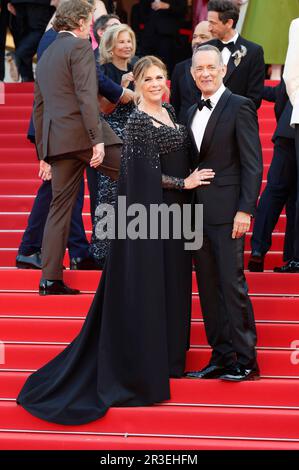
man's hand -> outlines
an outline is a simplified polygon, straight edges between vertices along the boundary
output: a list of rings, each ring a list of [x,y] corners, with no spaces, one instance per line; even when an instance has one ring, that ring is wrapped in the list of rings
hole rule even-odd
[[[103,161],[105,154],[104,147],[104,143],[100,143],[93,146],[93,155],[90,161],[90,167],[94,167],[95,168],[99,166]]]
[[[8,11],[15,16],[16,16],[16,10],[14,6],[10,3],[8,3],[7,6]]]
[[[52,176],[51,171],[51,167],[49,164],[42,160],[40,160],[40,166],[38,175],[43,181],[47,181],[51,180]]]
[[[156,11],[164,9],[165,10],[170,8],[170,5],[168,3],[161,1],[153,1],[151,5],[151,8]]]
[[[232,233],[232,237],[233,239],[237,238],[241,238],[249,229],[250,228],[251,218],[250,214],[248,214],[244,212],[238,211],[234,219],[233,229]]]
[[[134,92],[132,90],[125,88],[124,87],[124,92],[120,100],[120,103],[124,104],[128,104],[130,102],[134,100]]]

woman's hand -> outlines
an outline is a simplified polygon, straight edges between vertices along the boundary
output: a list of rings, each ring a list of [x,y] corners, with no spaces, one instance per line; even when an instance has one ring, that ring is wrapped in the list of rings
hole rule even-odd
[[[215,174],[215,172],[211,169],[204,169],[200,170],[196,169],[184,180],[185,189],[193,189],[201,185],[209,185],[210,183],[209,179],[210,180],[214,178]]]
[[[126,88],[128,87],[130,83],[134,81],[134,77],[132,72],[128,72],[122,76],[121,85],[122,87]]]

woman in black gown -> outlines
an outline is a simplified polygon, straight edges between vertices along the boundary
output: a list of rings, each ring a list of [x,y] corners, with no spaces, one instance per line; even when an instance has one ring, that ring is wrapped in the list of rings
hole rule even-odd
[[[103,416],[111,406],[144,406],[170,399],[169,377],[180,377],[183,373],[188,340],[191,303],[191,251],[184,251],[184,240],[142,239],[117,238],[111,242],[111,247],[99,286],[81,332],[65,350],[28,378],[16,401],[32,414],[48,421],[68,425],[78,425],[92,421]],[[209,184],[207,180],[213,177],[212,170],[196,170],[190,174],[189,169],[187,132],[185,128],[175,124],[172,108],[168,105],[162,106],[162,98],[166,88],[166,68],[159,59],[149,56],[139,60],[133,69],[137,93],[140,97],[138,107],[129,118],[124,137],[121,172],[118,187],[118,196],[126,196],[127,207],[135,203],[143,204],[148,211],[150,204],[173,203],[182,204],[188,202],[192,189],[200,184]]]

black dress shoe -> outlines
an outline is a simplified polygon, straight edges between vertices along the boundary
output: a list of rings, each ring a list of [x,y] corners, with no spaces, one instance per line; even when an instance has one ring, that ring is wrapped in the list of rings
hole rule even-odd
[[[73,289],[65,285],[63,281],[59,280],[51,280],[41,279],[39,287],[39,294],[42,295],[75,295],[80,294],[80,291],[76,289]]]
[[[214,364],[209,364],[209,365],[200,370],[187,372],[185,373],[185,377],[189,378],[206,379],[210,379],[217,378],[224,373],[227,369],[222,366]]]
[[[258,367],[252,368],[248,368],[248,369],[243,366],[239,365],[235,365],[228,369],[227,369],[225,373],[219,377],[221,380],[238,382],[242,381],[251,380],[257,380],[260,378],[259,375],[259,371]]]
[[[280,267],[274,267],[274,272],[281,273],[299,273],[299,263],[298,261],[290,260],[287,264]]]
[[[42,269],[41,254],[41,252],[36,252],[31,255],[27,256],[23,255],[17,255],[16,260],[16,267],[20,269]]]
[[[248,270],[251,272],[263,272],[264,270],[264,261],[265,255],[263,255],[259,252],[255,251],[253,251],[250,256],[248,263]]]
[[[70,269],[73,270],[97,270],[101,269],[101,267],[94,259],[90,258],[72,258],[70,261]]]

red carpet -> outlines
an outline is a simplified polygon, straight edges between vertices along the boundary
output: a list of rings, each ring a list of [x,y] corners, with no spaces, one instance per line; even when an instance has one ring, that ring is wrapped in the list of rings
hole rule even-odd
[[[77,297],[41,297],[36,294],[40,273],[36,271],[21,271],[14,268],[15,257],[39,183],[37,176],[37,165],[34,147],[25,139],[32,102],[32,84],[7,84],[6,89],[6,103],[0,106],[0,334],[0,355],[5,352],[4,363],[0,365],[0,449],[241,449],[299,449],[299,355],[294,348],[299,347],[299,275],[280,275],[269,271],[262,274],[247,273],[249,289],[254,306],[258,332],[258,356],[262,377],[259,381],[237,384],[223,383],[217,380],[171,380],[171,400],[162,405],[146,408],[112,408],[104,419],[84,426],[68,427],[50,424],[33,417],[15,404],[15,399],[27,376],[63,349],[77,334],[84,320],[100,277],[98,272],[65,272],[65,279],[71,286],[80,288],[84,293]],[[210,353],[205,336],[195,277],[193,283],[193,298],[191,346],[187,359],[187,369],[199,368],[207,362]],[[264,103],[259,112],[260,128],[264,160],[264,181],[266,179],[273,148],[271,137],[275,124],[272,104]],[[283,238],[286,216],[282,214],[275,230],[271,251],[266,259],[266,270],[282,263]],[[89,199],[86,195],[84,207],[84,223],[90,236]],[[250,233],[246,240],[245,263],[250,251]]]

